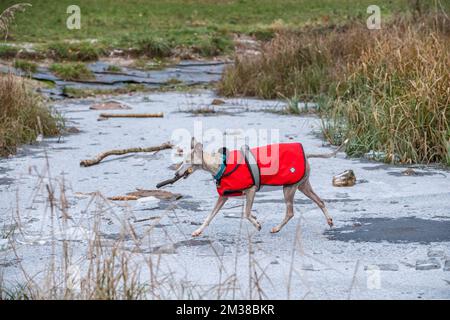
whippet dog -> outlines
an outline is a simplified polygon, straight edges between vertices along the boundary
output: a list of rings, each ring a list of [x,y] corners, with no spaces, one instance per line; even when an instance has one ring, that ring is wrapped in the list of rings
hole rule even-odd
[[[309,180],[310,166],[307,159],[312,157],[319,158],[329,158],[335,156],[344,146],[348,140],[346,140],[339,148],[332,153],[328,154],[305,154],[305,170],[303,178],[298,183],[280,186],[283,190],[284,198],[286,205],[286,210],[285,215],[282,221],[271,229],[271,233],[277,233],[285,226],[294,215],[294,197],[296,190],[300,191],[318,205],[325,217],[326,221],[331,228],[333,225],[333,220],[329,213],[323,201],[314,191]],[[168,183],[172,183],[182,177],[185,178],[197,170],[203,170],[209,172],[214,176],[217,175],[223,162],[223,153],[219,152],[214,153],[204,152],[202,143],[199,143],[192,137],[190,153],[185,154],[184,160],[178,169],[175,174],[175,178],[169,182],[161,183],[160,186]],[[257,220],[256,216],[252,215],[251,212],[258,186],[254,185],[242,191],[242,193],[245,197],[244,217],[252,223],[259,232],[261,225]],[[227,195],[219,195],[216,203],[212,211],[205,219],[199,228],[192,233],[193,238],[199,236],[211,222],[229,198]]]

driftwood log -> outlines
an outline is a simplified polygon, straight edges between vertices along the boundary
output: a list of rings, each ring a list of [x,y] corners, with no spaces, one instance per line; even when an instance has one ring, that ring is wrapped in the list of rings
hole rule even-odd
[[[127,201],[138,200],[138,197],[136,196],[130,196],[126,195],[128,196],[118,196],[108,197],[108,200],[119,201]]]
[[[163,118],[165,114],[161,113],[150,113],[132,114],[128,114],[108,113],[101,113],[99,116],[100,119],[115,118]]]
[[[97,164],[103,160],[105,158],[112,155],[122,155],[130,153],[149,152],[154,152],[172,148],[173,146],[171,143],[167,142],[161,145],[143,148],[141,147],[125,149],[112,150],[100,153],[95,158],[91,159],[82,160],[79,165],[85,167],[91,166]]]

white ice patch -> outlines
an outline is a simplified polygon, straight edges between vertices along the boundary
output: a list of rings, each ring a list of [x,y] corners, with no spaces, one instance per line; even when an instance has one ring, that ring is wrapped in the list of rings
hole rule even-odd
[[[137,201],[138,203],[153,204],[157,205],[159,203],[159,199],[153,196],[149,196],[147,197],[139,198]]]

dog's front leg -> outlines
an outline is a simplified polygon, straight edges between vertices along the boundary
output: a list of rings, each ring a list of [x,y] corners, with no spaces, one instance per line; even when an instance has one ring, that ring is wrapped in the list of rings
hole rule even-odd
[[[228,199],[228,197],[219,196],[219,197],[212,211],[206,218],[201,226],[191,234],[194,237],[199,236],[203,231],[209,224],[215,216],[220,210]]]
[[[244,216],[256,227],[258,231],[261,230],[261,225],[251,213],[251,211],[256,193],[257,190],[255,186],[253,186],[245,191],[246,198],[246,202],[244,212]]]

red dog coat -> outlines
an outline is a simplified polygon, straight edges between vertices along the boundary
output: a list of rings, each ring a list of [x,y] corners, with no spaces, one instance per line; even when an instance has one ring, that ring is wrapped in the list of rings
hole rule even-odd
[[[282,143],[280,144],[274,144],[261,147],[252,148],[250,158],[256,161],[257,170],[251,168],[252,163],[248,161],[248,155],[246,156],[245,151],[237,150],[230,151],[225,160],[225,169],[220,177],[216,177],[218,195],[225,196],[237,196],[242,195],[242,191],[254,185],[267,185],[278,186],[291,185],[297,183],[304,177],[306,169],[305,167],[306,161],[302,145],[299,143]],[[260,176],[254,177],[256,171]]]

